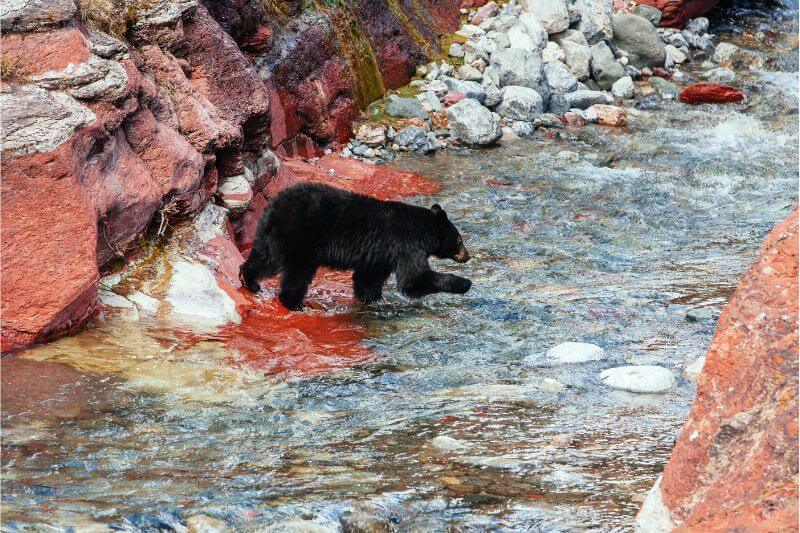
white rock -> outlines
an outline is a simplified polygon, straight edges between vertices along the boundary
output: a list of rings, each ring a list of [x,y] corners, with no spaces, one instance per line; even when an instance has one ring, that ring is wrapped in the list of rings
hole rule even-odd
[[[481,35],[486,34],[484,30],[478,26],[473,25],[469,24],[464,24],[461,29],[455,32],[456,35],[467,38],[471,37],[475,35]]]
[[[458,73],[461,79],[468,81],[479,81],[483,79],[483,74],[477,69],[467,64],[463,64],[458,69]]]
[[[687,56],[681,51],[673,45],[668,44],[664,47],[668,57],[676,64],[682,64],[687,60]]]
[[[548,34],[558,33],[566,30],[569,26],[569,14],[566,4],[563,0],[528,0],[527,4],[527,10],[535,15]]]
[[[509,44],[509,48],[514,49],[522,49],[532,51],[536,51],[536,44],[526,31],[520,24],[511,28],[506,34]]]
[[[543,60],[548,61],[559,61],[566,64],[566,58],[563,50],[557,43],[553,41],[549,41],[546,46],[542,52],[542,56]]]
[[[523,121],[530,121],[543,113],[543,102],[542,98],[536,90],[527,87],[517,86],[507,86],[502,89],[502,96],[500,104],[497,107],[497,113],[501,116],[512,120]]]
[[[253,192],[249,181],[243,173],[238,175],[221,178],[217,188],[217,196],[224,207],[235,213],[246,210],[253,197]]]
[[[495,31],[491,31],[487,33],[487,38],[491,39],[496,45],[497,49],[510,48],[511,44],[507,34],[502,32]]]
[[[370,147],[375,147],[380,146],[386,142],[386,128],[381,125],[362,124],[357,130],[355,138],[362,143]],[[435,99],[438,103],[438,98]],[[419,98],[420,94],[416,97]]]
[[[626,99],[632,99],[635,95],[635,86],[631,76],[625,76],[616,81],[612,86],[611,89],[612,94],[616,97]]]
[[[685,368],[684,373],[689,377],[693,379],[697,379],[704,367],[706,360],[706,356],[701,356],[696,360]]]
[[[561,392],[566,389],[565,385],[552,378],[545,378],[542,382],[537,384],[536,387],[540,390],[544,392],[552,392],[554,393]]]
[[[662,476],[659,476],[656,482],[649,492],[640,510],[635,519],[634,525],[636,533],[668,533],[674,529],[676,525],[671,516],[671,512],[664,502],[660,487]]]
[[[464,52],[461,45],[457,43],[452,43],[448,51],[448,56],[456,58],[464,58]]]
[[[189,323],[212,327],[221,326],[231,322],[240,324],[241,318],[236,309],[236,304],[224,290],[220,288],[214,275],[210,268],[202,264],[185,261],[177,261],[172,266],[172,273],[165,299],[171,305],[170,314]]]
[[[588,46],[572,41],[563,41],[561,45],[565,58],[565,63],[578,80],[587,80],[590,76],[590,70],[591,50]]]
[[[96,117],[90,109],[79,103],[72,96],[58,92],[50,92],[38,87],[30,86],[18,86],[0,93],[0,133],[3,149],[8,155],[19,156],[36,152],[50,152],[68,140],[76,130],[95,121]]]
[[[102,288],[98,290],[97,295],[98,299],[104,306],[113,308],[124,309],[134,309],[134,304],[126,298],[107,289]]]
[[[499,124],[490,111],[481,105],[478,100],[467,98],[447,109],[446,115],[450,125],[452,136],[464,144],[473,146],[488,145],[497,141],[502,134]]]
[[[432,439],[432,445],[437,449],[447,451],[452,451],[459,450],[467,448],[467,443],[453,438],[448,436],[438,436]]]
[[[643,365],[641,366],[625,366],[608,369],[599,374],[600,380],[606,385],[614,389],[637,393],[660,393],[665,392],[673,387],[675,382],[672,373],[664,367]]]
[[[564,342],[550,349],[545,353],[545,357],[553,362],[565,364],[576,364],[605,359],[605,351],[600,347],[591,343],[575,342]]]
[[[543,50],[548,41],[548,33],[533,13],[522,13],[519,17],[519,23],[522,25],[534,44],[534,49],[539,52]]]

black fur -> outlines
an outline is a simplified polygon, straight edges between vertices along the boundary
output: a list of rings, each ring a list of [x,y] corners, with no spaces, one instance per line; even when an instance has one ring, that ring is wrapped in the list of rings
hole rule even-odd
[[[383,283],[394,272],[399,289],[408,296],[415,298],[438,292],[467,293],[472,281],[462,277],[434,272],[427,261],[430,256],[466,262],[469,256],[458,231],[438,204],[429,209],[394,201],[383,201],[320,184],[307,183],[291,187],[278,194],[260,219],[251,254],[240,269],[240,278],[245,288],[252,292],[260,291],[259,279],[280,274],[282,278],[279,299],[289,309],[299,309],[318,267],[323,266],[340,270],[353,270],[354,294],[359,301],[370,302],[381,299]]]

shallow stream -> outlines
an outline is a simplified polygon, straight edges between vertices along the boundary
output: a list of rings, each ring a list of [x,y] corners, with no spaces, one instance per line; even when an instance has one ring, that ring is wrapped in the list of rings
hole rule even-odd
[[[184,530],[187,518],[197,514],[214,517],[241,531],[626,531],[651,484],[661,472],[693,400],[694,382],[682,372],[706,351],[721,309],[767,233],[797,202],[797,56],[796,25],[778,26],[779,32],[766,39],[755,36],[761,26],[776,33],[775,20],[750,16],[748,30],[726,28],[727,39],[752,46],[759,41],[767,59],[762,69],[741,73],[749,98],[744,105],[686,107],[678,102],[631,114],[627,131],[593,127],[563,132],[555,138],[506,142],[499,148],[402,158],[395,164],[427,175],[442,185],[436,196],[410,199],[426,205],[439,201],[464,235],[473,260],[465,266],[436,262],[435,268],[470,276],[474,288],[464,297],[442,295],[414,302],[400,298],[391,282],[382,303],[360,310],[319,285],[312,294],[310,315],[253,318],[235,330],[200,338],[169,323],[101,319],[83,332],[3,359],[3,531],[53,530],[51,527],[107,524],[124,531]],[[667,394],[640,395],[610,390],[597,377],[599,370],[624,364],[651,364],[670,368],[677,383]],[[561,341],[593,342],[606,350],[608,360],[548,368],[525,363]]]

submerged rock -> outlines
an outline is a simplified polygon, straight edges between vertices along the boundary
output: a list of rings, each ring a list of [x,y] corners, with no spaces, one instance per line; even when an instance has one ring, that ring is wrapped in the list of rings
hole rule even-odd
[[[680,101],[689,104],[710,104],[737,103],[744,100],[744,94],[730,86],[712,83],[695,83],[682,90],[679,94]]]
[[[478,100],[467,98],[448,108],[446,112],[446,116],[449,122],[453,137],[463,144],[471,146],[480,146],[492,144],[498,140],[502,134],[500,126],[490,111],[481,105]]]
[[[451,451],[464,449],[468,447],[468,444],[466,442],[458,440],[448,436],[441,436],[441,435],[432,439],[431,443],[434,448],[445,451]]]
[[[599,378],[603,383],[611,388],[624,391],[638,393],[660,393],[665,392],[673,387],[675,382],[672,373],[664,367],[643,365],[641,366],[625,366],[608,369],[599,374]]]
[[[605,351],[600,347],[594,344],[579,342],[564,342],[548,350],[543,354],[535,354],[525,358],[524,363],[529,366],[548,366],[560,364],[580,364],[595,361],[603,360],[605,357]]]

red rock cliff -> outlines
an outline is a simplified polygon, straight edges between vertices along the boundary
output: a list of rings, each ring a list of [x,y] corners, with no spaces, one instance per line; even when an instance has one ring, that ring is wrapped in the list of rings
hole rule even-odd
[[[674,527],[682,531],[796,531],[798,520],[798,214],[796,210],[770,233],[755,264],[747,271],[721,317],[697,386],[697,395],[691,412],[660,481],[650,494],[636,521],[640,531],[666,531]]]
[[[7,3],[0,10],[3,56],[3,80],[1,85],[3,145],[2,200],[2,347],[5,351],[48,338],[81,325],[95,310],[99,271],[135,248],[142,237],[194,216],[214,197],[240,218],[254,195],[263,207],[261,191],[278,168],[270,147],[285,155],[318,153],[320,145],[345,141],[358,111],[389,88],[406,84],[418,63],[438,50],[438,32],[455,27],[459,19],[456,0],[354,0],[348,9],[327,8],[323,2],[304,9],[301,1],[228,0],[199,4],[194,0],[84,2],[80,9],[73,0]]]

